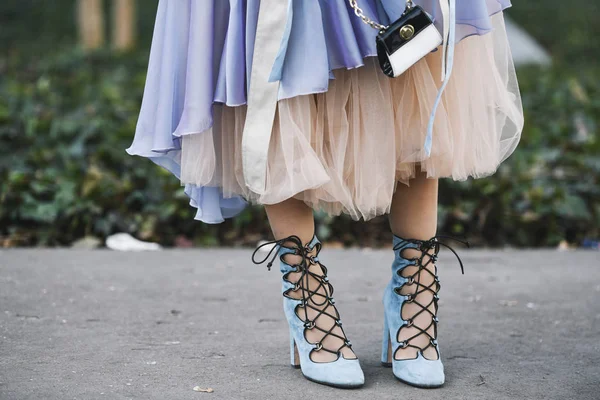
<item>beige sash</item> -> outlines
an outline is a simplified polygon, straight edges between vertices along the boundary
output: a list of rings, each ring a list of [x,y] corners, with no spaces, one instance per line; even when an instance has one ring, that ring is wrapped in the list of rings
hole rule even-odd
[[[291,0],[261,0],[260,4],[249,90],[247,102],[248,106],[242,141],[242,152],[243,174],[246,186],[253,192],[260,195],[265,193],[266,187],[268,152],[276,111],[280,81],[268,82],[286,32],[286,28]],[[455,38],[455,0],[440,0],[441,9],[443,17],[443,51],[442,86],[439,91],[431,114],[424,146],[427,154],[431,153],[433,126],[434,118],[444,90],[449,80],[453,65]]]
[[[271,134],[277,105],[279,88],[279,81],[273,82],[268,81],[285,32],[289,1],[283,0],[261,0],[260,5],[250,81],[250,85],[247,102],[247,115],[242,138],[242,150],[243,172],[245,183],[249,189],[258,194],[264,194],[266,185],[267,158]]]

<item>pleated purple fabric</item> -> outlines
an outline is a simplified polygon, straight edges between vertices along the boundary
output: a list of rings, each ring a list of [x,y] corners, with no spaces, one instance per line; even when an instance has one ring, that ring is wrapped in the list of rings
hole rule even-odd
[[[260,0],[190,0],[172,1],[160,0],[158,9],[143,100],[133,143],[127,150],[129,154],[143,156],[166,168],[176,176],[181,178],[181,152],[182,136],[203,133],[213,128],[214,104],[219,103],[231,107],[246,105]],[[289,26],[292,32],[281,50],[283,55],[279,100],[328,91],[336,69],[354,69],[365,65],[365,58],[376,55],[375,42],[376,31],[357,19],[346,0],[289,0],[293,11]],[[220,186],[203,186],[187,183],[184,188],[191,200],[191,205],[197,208],[196,219],[209,223],[218,223],[239,213],[248,204],[241,196],[228,194],[226,198]],[[510,6],[510,0],[457,0],[457,42],[471,35],[483,35],[493,31],[492,16]],[[366,14],[384,23],[397,19],[404,9],[404,2],[397,0],[360,0],[359,4]],[[440,15],[437,0],[415,0],[435,18]]]

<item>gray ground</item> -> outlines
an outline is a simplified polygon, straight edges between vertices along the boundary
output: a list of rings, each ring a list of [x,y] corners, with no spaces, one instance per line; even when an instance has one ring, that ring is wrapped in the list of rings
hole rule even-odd
[[[459,251],[467,268],[464,277],[450,252],[443,252],[438,263],[441,271],[440,343],[447,374],[446,387],[435,390],[414,389],[399,382],[379,362],[382,321],[381,292],[388,280],[391,250],[372,251],[324,249],[322,260],[329,267],[344,325],[365,370],[367,384],[363,389],[350,391],[325,387],[308,381],[288,365],[288,339],[279,290],[279,272],[249,263],[250,250],[177,250],[143,254],[76,250],[0,250],[0,399],[306,399],[338,396],[347,399],[600,399],[600,261],[598,252],[512,251]],[[213,394],[192,391],[195,386],[214,388]]]

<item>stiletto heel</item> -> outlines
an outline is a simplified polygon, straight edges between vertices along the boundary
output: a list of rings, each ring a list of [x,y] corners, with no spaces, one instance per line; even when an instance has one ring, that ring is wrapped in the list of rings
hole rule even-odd
[[[300,367],[300,362],[297,349],[293,335],[291,331],[290,332],[290,352],[291,366],[294,368],[299,369]]]
[[[391,349],[391,345],[389,329],[388,325],[387,320],[384,315],[384,324],[382,344],[382,349],[381,364],[385,367],[392,367]]]
[[[327,269],[318,259],[321,248],[321,243],[316,236],[305,246],[297,236],[292,236],[279,240],[266,243],[256,248],[251,260],[256,264],[260,264],[268,260],[276,249],[277,250],[266,266],[270,270],[275,259],[279,257],[280,269],[283,274],[282,281],[283,306],[290,330],[290,362],[293,367],[300,368],[304,376],[311,381],[339,388],[358,388],[364,384],[364,375],[358,360],[352,351],[352,345],[345,335],[338,311],[334,305],[333,288],[327,276]],[[275,245],[263,260],[256,261],[255,257],[258,250],[266,245]],[[330,361],[319,361],[326,352],[336,357]],[[296,264],[289,264],[286,256],[295,257],[300,261]]]
[[[446,244],[437,240],[446,236],[436,236],[428,240],[406,239],[394,236],[394,249],[396,257],[392,265],[392,278],[384,293],[384,334],[382,346],[382,364],[386,366],[391,365],[396,378],[410,385],[425,388],[440,387],[446,382],[437,339],[437,315],[440,284],[435,263],[432,268],[426,268],[432,263],[436,262],[441,245],[451,250],[457,257],[464,275],[463,263],[454,250]],[[416,358],[404,358],[398,353],[410,348],[416,350]],[[421,254],[412,258],[406,258],[403,253],[406,249],[413,249]],[[413,315],[405,315],[403,307],[408,304],[413,304]],[[423,326],[423,316],[429,315],[431,322]],[[427,344],[423,346],[415,344],[424,342],[416,338],[427,338]],[[402,329],[411,329],[403,336]],[[451,238],[468,245],[470,243]]]

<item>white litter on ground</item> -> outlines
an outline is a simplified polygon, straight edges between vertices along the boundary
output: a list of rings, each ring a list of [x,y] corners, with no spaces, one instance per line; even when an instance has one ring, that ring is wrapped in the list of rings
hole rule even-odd
[[[163,249],[159,244],[150,242],[141,241],[133,237],[127,233],[118,233],[107,237],[106,242],[106,247],[112,250],[121,251],[155,251]]]

